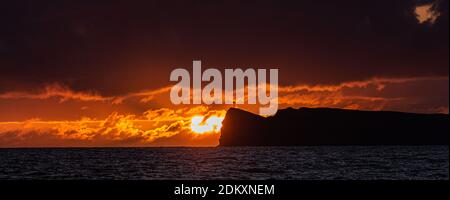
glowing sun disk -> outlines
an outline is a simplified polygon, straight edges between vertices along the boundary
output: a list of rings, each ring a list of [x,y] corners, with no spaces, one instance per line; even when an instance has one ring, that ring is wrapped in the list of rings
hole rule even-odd
[[[219,132],[222,126],[223,117],[213,116],[211,116],[205,120],[205,116],[193,116],[191,120],[191,130],[196,133],[201,133],[199,134],[210,132]]]

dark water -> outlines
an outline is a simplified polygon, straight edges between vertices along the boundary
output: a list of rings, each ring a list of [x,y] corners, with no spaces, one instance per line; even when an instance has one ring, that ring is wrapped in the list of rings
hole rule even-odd
[[[419,179],[449,179],[449,146],[420,146],[408,147],[402,146],[360,147],[356,146],[338,147],[327,146],[325,147],[230,147],[208,148],[87,148],[69,149],[65,148],[47,149],[0,149],[0,179],[284,179]]]

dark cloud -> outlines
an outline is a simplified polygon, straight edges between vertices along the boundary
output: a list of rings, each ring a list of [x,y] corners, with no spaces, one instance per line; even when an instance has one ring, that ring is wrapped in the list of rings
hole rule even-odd
[[[0,54],[1,79],[0,90],[33,87],[50,82],[61,82],[79,90],[97,90],[106,96],[121,94],[142,89],[159,87],[167,83],[170,70],[179,66],[190,67],[192,59],[202,59],[207,66],[222,67],[279,67],[282,83],[330,83],[365,79],[376,76],[448,75],[448,1],[377,0],[373,1],[272,1],[268,0],[248,1],[86,1],[6,1],[1,9]],[[415,12],[416,6],[433,2],[433,9],[441,14],[432,25],[418,23]]]
[[[105,118],[113,111],[121,113],[139,113],[151,108],[170,107],[167,94],[171,69],[179,67],[190,68],[194,59],[201,59],[204,67],[230,68],[241,67],[280,68],[280,86],[287,87],[300,85],[309,87],[326,86],[338,87],[336,91],[304,91],[286,96],[286,106],[324,106],[363,109],[376,109],[418,112],[448,112],[448,71],[449,67],[448,12],[448,0],[374,0],[314,1],[238,0],[216,1],[203,0],[177,1],[150,0],[146,1],[104,1],[100,0],[50,1],[17,0],[4,2],[0,8],[0,107],[0,120],[6,121],[33,118],[56,119],[77,119],[82,116]],[[338,88],[348,83],[357,83],[375,79],[390,80],[420,80],[411,82],[389,83],[387,87],[375,84],[360,88]],[[427,6],[423,18],[416,12],[419,6]],[[444,78],[433,82],[430,77]],[[137,98],[139,102],[131,104]]]

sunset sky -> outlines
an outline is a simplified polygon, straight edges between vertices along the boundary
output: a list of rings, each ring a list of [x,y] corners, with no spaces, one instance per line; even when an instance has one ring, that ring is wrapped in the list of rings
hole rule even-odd
[[[422,113],[449,113],[449,21],[447,0],[375,0],[313,1],[237,0],[217,1],[196,0],[186,1],[45,1],[19,0],[3,2],[0,9],[0,147],[109,146],[216,146],[220,135],[217,121],[224,116],[229,105],[173,106],[169,98],[170,86],[175,83],[169,81],[170,71],[181,67],[192,70],[192,60],[202,60],[202,68],[279,68],[279,108],[294,107],[327,107],[369,110],[387,110]],[[257,113],[256,106],[237,105],[237,107]]]

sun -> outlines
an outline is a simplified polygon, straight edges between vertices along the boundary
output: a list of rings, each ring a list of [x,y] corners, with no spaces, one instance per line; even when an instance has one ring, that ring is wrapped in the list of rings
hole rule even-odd
[[[200,134],[207,133],[216,133],[220,131],[222,126],[223,117],[215,116],[209,116],[205,121],[205,116],[193,116],[191,120],[191,128],[192,132]]]

